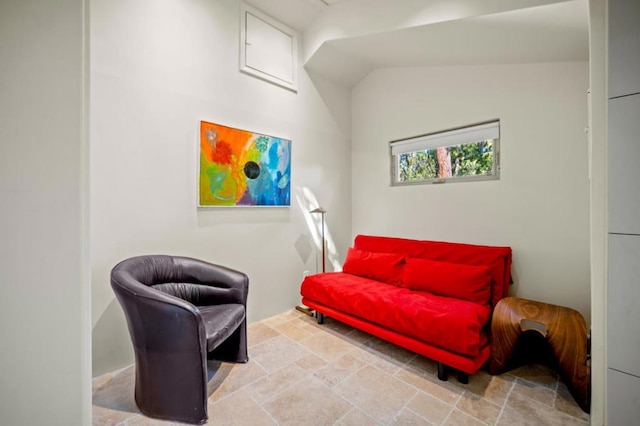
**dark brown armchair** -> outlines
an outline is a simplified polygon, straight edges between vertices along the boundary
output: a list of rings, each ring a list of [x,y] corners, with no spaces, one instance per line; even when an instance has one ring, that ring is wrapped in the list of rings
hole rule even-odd
[[[207,419],[207,358],[230,362],[247,362],[246,305],[248,290],[248,278],[245,274],[225,267],[186,257],[162,255],[149,255],[127,259],[115,266],[111,273],[111,285],[124,311],[135,354],[135,401],[142,413],[150,417],[199,424],[205,423]]]

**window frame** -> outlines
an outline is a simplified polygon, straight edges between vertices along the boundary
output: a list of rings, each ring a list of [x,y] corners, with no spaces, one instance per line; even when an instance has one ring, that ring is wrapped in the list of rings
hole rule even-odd
[[[404,186],[447,183],[487,181],[500,179],[500,145],[501,133],[500,135],[501,124],[499,119],[495,119],[467,125],[461,126],[440,131],[423,134],[416,136],[389,141],[390,171],[390,176],[391,186]],[[398,168],[399,154],[393,154],[393,147],[401,143],[420,143],[421,140],[430,139],[436,140],[439,138],[467,130],[472,131],[480,127],[492,124],[497,122],[498,137],[493,139],[487,138],[482,141],[493,140],[493,173],[489,175],[484,174],[480,175],[454,176],[445,178],[434,178],[405,181],[399,181]],[[440,147],[456,146],[481,142],[481,141],[472,141],[451,144],[428,146],[425,148],[406,152],[418,152],[424,150],[434,150]]]

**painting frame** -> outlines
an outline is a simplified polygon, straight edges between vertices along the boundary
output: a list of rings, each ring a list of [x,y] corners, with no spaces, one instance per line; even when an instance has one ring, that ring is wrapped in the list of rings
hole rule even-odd
[[[291,207],[291,140],[237,128],[200,119],[199,128],[198,207]]]

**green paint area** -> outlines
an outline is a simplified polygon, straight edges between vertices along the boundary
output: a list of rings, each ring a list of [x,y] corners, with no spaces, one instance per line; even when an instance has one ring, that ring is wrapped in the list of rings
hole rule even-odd
[[[200,205],[217,205],[222,206],[235,204],[235,199],[237,187],[236,183],[230,175],[228,166],[208,163],[203,154],[201,154],[200,163]]]

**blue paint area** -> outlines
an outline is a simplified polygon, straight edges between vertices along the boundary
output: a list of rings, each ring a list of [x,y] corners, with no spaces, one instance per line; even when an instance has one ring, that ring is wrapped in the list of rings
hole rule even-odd
[[[265,147],[259,163],[260,171],[256,178],[247,180],[247,190],[238,204],[245,205],[290,205],[290,141],[271,137],[268,147]]]

